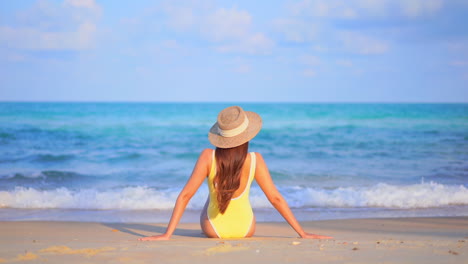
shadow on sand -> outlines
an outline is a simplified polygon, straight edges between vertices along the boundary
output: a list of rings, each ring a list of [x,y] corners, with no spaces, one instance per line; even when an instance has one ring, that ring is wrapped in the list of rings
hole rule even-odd
[[[127,233],[135,236],[144,237],[152,235],[156,235],[163,234],[166,230],[166,225],[162,226],[148,224],[128,223],[100,223],[104,226],[114,229],[118,230],[121,232]],[[196,237],[205,238],[206,236],[202,233],[201,229],[187,229],[177,228],[174,233],[174,235],[190,237]],[[144,234],[138,232],[143,230]]]

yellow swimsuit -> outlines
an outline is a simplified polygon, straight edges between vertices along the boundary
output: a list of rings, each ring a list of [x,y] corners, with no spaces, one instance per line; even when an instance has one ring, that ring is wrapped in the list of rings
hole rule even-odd
[[[220,214],[217,199],[217,195],[213,183],[216,174],[215,151],[213,151],[213,161],[208,179],[209,193],[209,204],[207,208],[207,216],[212,226],[219,238],[240,238],[245,237],[248,233],[252,224],[253,216],[252,208],[250,204],[249,197],[250,186],[254,178],[256,163],[256,158],[255,153],[251,152],[251,163],[248,181],[244,190],[239,196],[232,198],[224,214]]]

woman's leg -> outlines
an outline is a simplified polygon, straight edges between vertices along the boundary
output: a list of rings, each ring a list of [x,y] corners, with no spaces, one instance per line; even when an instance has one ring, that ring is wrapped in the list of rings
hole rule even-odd
[[[201,228],[205,235],[210,238],[218,238],[218,237],[208,218],[207,211],[208,206],[209,202],[209,196],[202,211],[200,217],[200,222]]]
[[[256,227],[256,221],[255,216],[254,214],[250,228],[246,236],[247,237],[252,237],[254,235]]]

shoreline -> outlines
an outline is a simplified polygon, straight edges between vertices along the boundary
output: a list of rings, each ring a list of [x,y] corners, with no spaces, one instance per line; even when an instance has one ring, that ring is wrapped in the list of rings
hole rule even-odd
[[[104,222],[127,223],[167,223],[170,219],[172,213],[172,209],[158,210],[126,210],[118,209],[110,210],[88,209],[58,209],[56,208],[44,209],[0,208],[0,222],[19,221],[42,221],[65,222],[71,221],[82,222]],[[436,208],[400,209],[378,208],[318,208],[306,210],[295,208],[291,208],[296,218],[301,222],[330,220],[394,218],[461,217],[468,217],[468,206],[465,205],[461,206],[452,206]],[[283,222],[284,218],[273,208],[253,208],[257,222]],[[190,208],[185,210],[184,214],[181,219],[180,223],[198,223],[201,211],[201,208],[194,209]]]
[[[272,263],[309,263],[313,261],[320,263],[350,263],[464,263],[468,254],[468,217],[424,217],[420,218],[372,218],[308,221],[300,223],[307,232],[333,236],[332,240],[316,240],[300,239],[286,222],[258,222],[256,232],[253,238],[241,239],[211,239],[204,237],[198,223],[181,223],[170,241],[139,242],[138,237],[159,234],[165,231],[166,224],[138,223],[65,222],[61,221],[16,221],[0,222],[0,263],[18,262],[31,263],[176,263],[238,263],[242,261],[255,262],[268,261]]]

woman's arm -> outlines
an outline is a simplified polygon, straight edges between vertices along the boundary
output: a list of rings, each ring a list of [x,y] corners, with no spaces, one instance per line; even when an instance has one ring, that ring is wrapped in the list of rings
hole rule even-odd
[[[257,159],[257,164],[255,174],[255,178],[260,187],[263,191],[271,203],[278,211],[296,232],[303,238],[328,239],[333,237],[312,234],[306,233],[299,224],[284,198],[283,197],[276,188],[270,175],[269,171],[265,162],[261,154],[255,152]]]
[[[198,160],[194,168],[191,176],[183,189],[180,193],[176,201],[170,221],[165,234],[160,235],[141,238],[139,240],[143,241],[158,240],[168,240],[171,236],[175,230],[178,223],[183,214],[188,203],[205,179],[209,173],[210,167],[211,162],[212,150],[206,148],[200,155]]]

